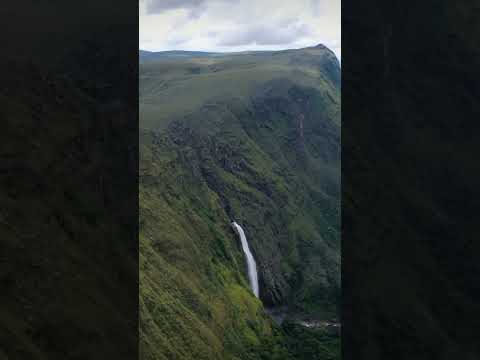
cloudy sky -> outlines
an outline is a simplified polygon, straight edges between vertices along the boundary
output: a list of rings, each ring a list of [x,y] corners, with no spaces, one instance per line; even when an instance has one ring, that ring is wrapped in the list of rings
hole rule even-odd
[[[226,51],[262,50],[272,50],[312,46],[322,43],[334,51],[341,58],[341,0],[145,0],[140,0],[140,49],[154,51],[175,50]]]

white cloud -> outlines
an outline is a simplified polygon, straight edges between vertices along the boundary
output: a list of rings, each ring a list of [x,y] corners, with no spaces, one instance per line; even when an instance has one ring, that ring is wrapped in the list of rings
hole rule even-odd
[[[329,47],[340,57],[341,53],[341,33],[340,0],[235,0],[140,0],[140,48],[153,51],[172,50],[234,51],[255,50],[273,50],[311,46],[321,43]]]
[[[218,37],[218,45],[229,46],[276,45],[283,45],[306,38],[313,33],[309,26],[303,23],[296,23],[283,26],[259,25],[237,29],[233,29]]]

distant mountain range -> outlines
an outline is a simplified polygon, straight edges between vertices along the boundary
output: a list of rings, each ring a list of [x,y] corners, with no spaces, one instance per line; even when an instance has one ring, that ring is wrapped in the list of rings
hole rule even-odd
[[[269,54],[283,52],[291,52],[299,49],[291,49],[279,51],[254,51],[232,52],[216,52],[194,51],[181,50],[159,51],[148,51],[139,49],[139,56],[140,62],[162,58],[194,58],[211,57],[215,57],[230,56],[234,54],[240,55],[245,54]],[[329,49],[327,47],[321,44],[309,48],[325,49]]]
[[[178,50],[170,51],[152,52],[143,50],[139,50],[139,58],[142,60],[146,60],[159,58],[166,57],[186,57],[184,58],[193,57],[206,57],[215,55],[219,55],[219,53],[208,52],[192,51],[186,51]]]

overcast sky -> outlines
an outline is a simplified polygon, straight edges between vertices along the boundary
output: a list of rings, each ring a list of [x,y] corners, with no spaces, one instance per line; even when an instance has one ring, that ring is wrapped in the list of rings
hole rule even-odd
[[[341,58],[341,0],[172,0],[140,0],[140,49],[153,51],[174,50],[223,51],[272,50],[312,46],[322,43],[334,51]]]

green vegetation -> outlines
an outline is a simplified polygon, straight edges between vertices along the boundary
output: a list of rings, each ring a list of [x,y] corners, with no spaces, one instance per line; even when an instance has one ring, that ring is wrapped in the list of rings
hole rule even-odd
[[[333,53],[322,48],[310,48],[301,50],[290,50],[278,52],[257,52],[241,54],[231,54],[191,57],[167,56],[145,57],[140,69],[140,79],[139,83],[141,128],[157,130],[163,127],[175,118],[187,114],[208,103],[214,103],[220,99],[235,98],[249,99],[258,88],[269,81],[281,79],[288,79],[302,85],[314,88],[321,92],[324,98],[337,103],[332,110],[339,111],[339,74],[338,63]],[[333,114],[332,118],[340,119]]]
[[[0,328],[0,359],[105,359],[132,358],[138,354],[136,337],[131,334],[137,330],[138,300],[135,295],[138,290],[137,264],[136,219],[130,216],[137,208],[132,206],[137,200],[136,166],[126,167],[136,150],[137,129],[132,125],[124,97],[115,108],[93,97],[87,88],[80,88],[72,77],[60,77],[41,66],[7,58],[3,64],[10,70],[3,78],[0,113],[4,137],[0,154],[2,160],[0,200],[2,204],[0,215],[2,303],[0,310],[1,321]],[[70,62],[69,69],[85,68]],[[101,53],[108,58],[110,47]],[[117,68],[104,76],[118,74]],[[124,88],[120,84],[116,91],[121,92]]]
[[[289,316],[306,316],[317,319],[338,318],[337,304],[340,293],[340,244],[339,240],[340,192],[340,104],[338,63],[330,51],[320,46],[315,48],[275,52],[178,58],[151,56],[142,62],[140,77],[141,128],[140,141],[140,314],[141,357],[147,359],[306,359],[308,352],[317,353],[320,359],[338,359],[339,337],[289,324],[280,329],[266,313],[263,306],[286,306]],[[243,255],[230,223],[234,219],[244,227],[259,267],[261,302],[249,291]]]

